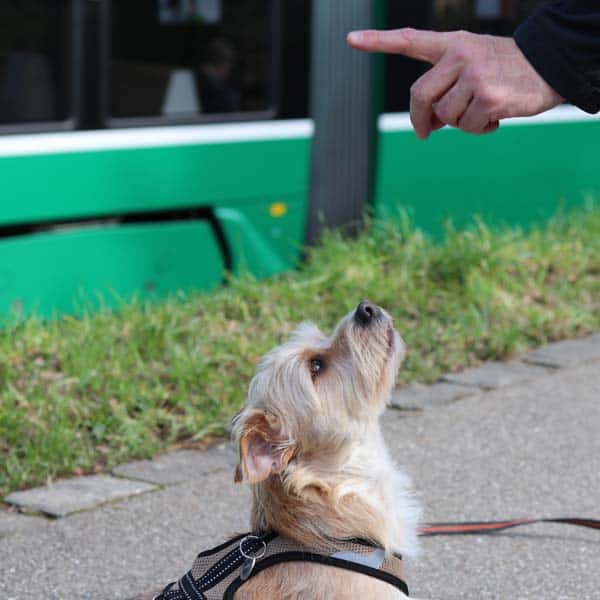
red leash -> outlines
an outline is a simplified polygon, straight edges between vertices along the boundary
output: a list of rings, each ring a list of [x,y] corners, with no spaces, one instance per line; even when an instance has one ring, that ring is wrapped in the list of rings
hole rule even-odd
[[[497,532],[511,528],[526,525],[538,523],[559,523],[583,527],[600,530],[600,520],[595,519],[575,518],[543,518],[541,519],[516,519],[501,521],[459,522],[433,523],[423,527],[419,528],[419,535],[424,536],[447,535],[484,534]]]

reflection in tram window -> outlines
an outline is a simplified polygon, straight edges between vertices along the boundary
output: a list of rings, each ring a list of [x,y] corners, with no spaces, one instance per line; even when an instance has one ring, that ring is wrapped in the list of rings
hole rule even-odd
[[[134,4],[112,2],[112,54],[110,64],[110,117],[115,118],[139,118],[174,117],[184,119],[200,118],[204,115],[222,115],[264,111],[272,107],[271,1],[266,0],[143,0]]]
[[[216,23],[220,21],[222,12],[221,7],[221,0],[159,0],[159,19],[162,24],[173,24],[189,22],[195,19],[199,19],[206,23]]]
[[[203,57],[196,74],[197,87],[201,102],[203,112],[210,113],[218,113],[235,112],[240,110],[240,91],[234,87],[231,77],[236,65],[237,58],[235,48],[226,38],[215,38],[208,42],[205,48]]]
[[[490,33],[498,35],[511,35],[518,23],[528,15],[537,6],[543,3],[543,0],[434,0],[430,3],[431,11],[430,27],[437,30],[449,30],[464,29],[478,33]],[[407,6],[415,2],[406,2]]]
[[[67,3],[50,0],[3,0],[0,4],[0,126],[41,122],[65,121],[68,117],[70,110],[67,94],[68,71],[66,67],[67,39],[65,32],[67,22],[66,9]]]

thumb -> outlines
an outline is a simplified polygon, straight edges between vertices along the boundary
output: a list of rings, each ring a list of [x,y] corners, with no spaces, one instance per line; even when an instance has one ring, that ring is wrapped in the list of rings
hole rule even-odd
[[[348,44],[352,47],[361,50],[399,54],[434,64],[438,62],[448,48],[448,33],[423,30],[418,30],[407,28],[393,30],[366,30],[350,32],[347,37]]]

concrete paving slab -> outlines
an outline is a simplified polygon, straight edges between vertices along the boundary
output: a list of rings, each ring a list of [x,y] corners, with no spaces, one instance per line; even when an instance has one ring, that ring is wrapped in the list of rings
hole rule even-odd
[[[413,383],[403,388],[394,391],[391,396],[390,405],[394,408],[410,410],[413,409],[421,409],[443,405],[450,403],[476,393],[478,391],[466,386],[440,382],[432,385],[425,385],[417,383]]]
[[[560,370],[522,385],[492,391],[410,416],[391,409],[384,416],[384,432],[391,452],[413,478],[428,521],[494,519],[511,517],[579,515],[600,519],[600,435],[600,372],[594,364],[572,369]],[[192,562],[196,553],[247,527],[250,501],[247,487],[232,485],[232,474],[221,470],[197,480],[144,494],[57,521],[39,533],[0,539],[0,598],[18,600],[124,600],[180,577]],[[440,600],[525,599],[598,600],[597,575],[600,570],[600,534],[596,531],[545,524],[492,536],[439,537],[424,539],[422,557],[408,563],[407,577],[412,597]]]
[[[12,493],[5,498],[6,502],[16,506],[23,510],[41,512],[54,517],[63,517],[72,513],[90,509],[114,500],[143,493],[156,489],[155,486],[143,482],[126,480],[104,475],[94,475],[92,476],[78,477],[58,482],[50,485]]]
[[[248,530],[250,495],[248,487],[233,484],[233,475],[220,470],[202,479],[168,487],[55,521],[53,527],[14,543],[10,538],[0,539],[0,560],[2,575],[0,579],[0,598],[19,600],[123,600],[162,586],[182,576],[191,566],[198,552],[216,545],[236,533]]]
[[[591,361],[600,361],[600,333],[573,340],[566,340],[550,344],[539,348],[524,356],[522,360],[529,363],[551,367],[558,368],[568,367]]]
[[[232,444],[221,444],[205,451],[199,450],[183,450],[164,454],[153,460],[136,461],[120,465],[113,469],[113,474],[124,477],[162,485],[172,484],[199,479],[210,473],[222,470],[233,472],[238,459],[237,452]]]
[[[47,526],[48,524],[48,520],[41,517],[29,516],[10,511],[0,510],[0,538],[19,533],[28,533]]]
[[[495,389],[513,385],[538,378],[543,377],[547,375],[547,369],[539,366],[531,365],[515,361],[508,362],[492,362],[486,363],[479,367],[471,368],[465,370],[457,373],[449,373],[441,377],[442,381],[459,385],[475,387],[483,389]]]
[[[409,418],[386,418],[384,432],[399,461],[412,476],[425,509],[425,521],[455,521],[504,519],[514,517],[552,517],[570,515],[600,519],[600,435],[600,373],[594,364],[573,369],[553,371],[546,377],[509,388],[502,388]],[[441,537],[423,538],[423,554],[410,571],[411,593],[419,597],[441,600],[467,599],[594,600],[598,598],[596,573],[600,573],[600,532],[567,526],[542,524],[488,536]]]

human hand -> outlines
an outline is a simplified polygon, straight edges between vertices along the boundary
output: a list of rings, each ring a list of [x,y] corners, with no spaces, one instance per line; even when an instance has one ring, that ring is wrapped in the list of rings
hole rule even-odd
[[[466,31],[438,32],[405,28],[396,30],[380,31],[373,30],[350,32],[347,38],[349,45],[356,49],[399,54],[431,63],[433,67],[411,86],[410,110],[411,120],[418,138],[425,139],[432,132],[447,124],[471,133],[488,133],[497,129],[502,118],[536,115],[563,102],[563,98],[551,88],[532,66],[512,38],[474,34]]]

